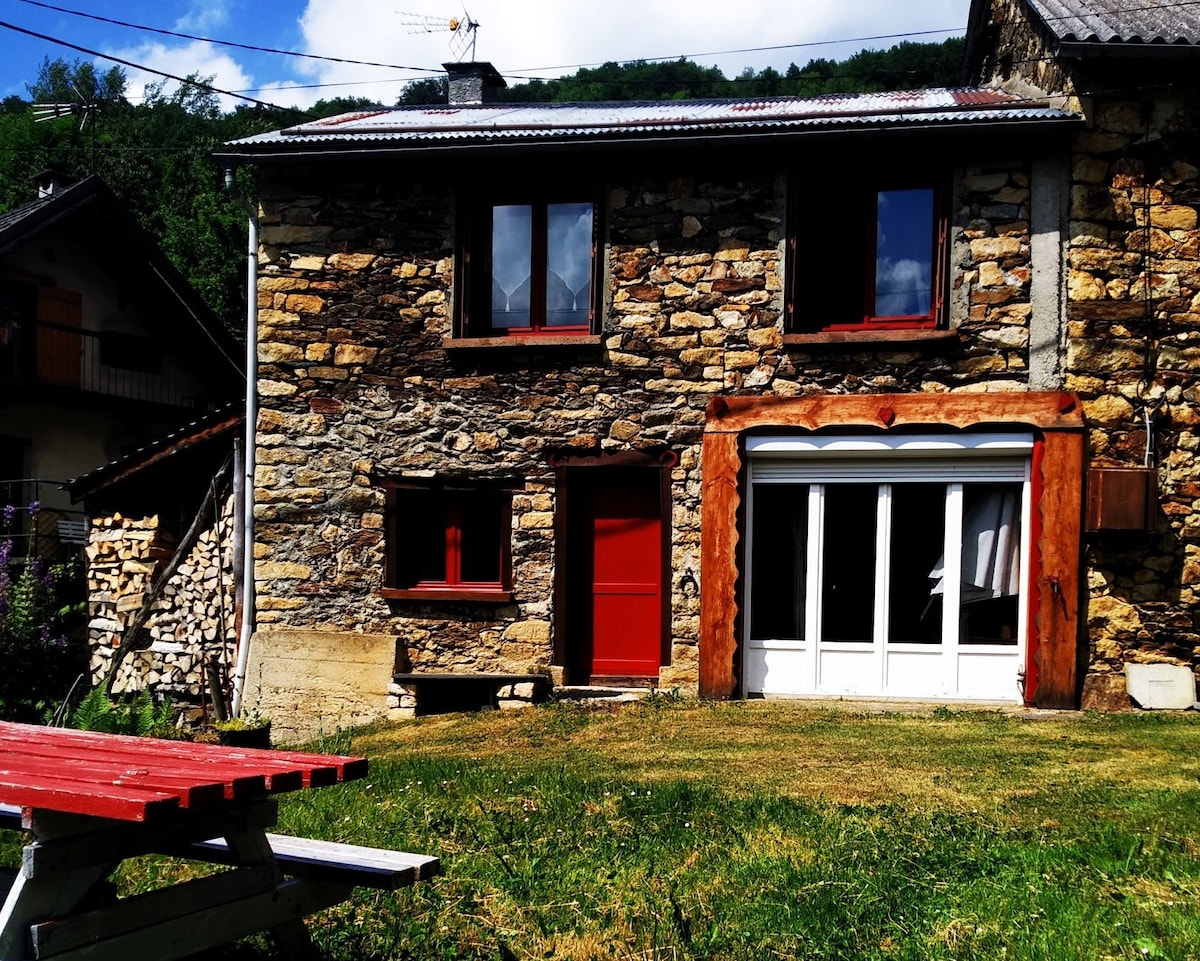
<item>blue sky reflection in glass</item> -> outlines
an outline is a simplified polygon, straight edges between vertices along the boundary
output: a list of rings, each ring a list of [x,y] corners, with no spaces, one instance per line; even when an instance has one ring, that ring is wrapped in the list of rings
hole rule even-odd
[[[592,267],[591,249],[593,207],[588,203],[561,203],[548,205],[547,214],[546,317],[545,321],[548,326],[573,326],[586,325],[589,321],[590,291]]]
[[[924,316],[930,314],[932,297],[932,269],[934,214],[934,191],[929,188],[878,191],[877,208],[875,297],[872,316],[879,318]]]

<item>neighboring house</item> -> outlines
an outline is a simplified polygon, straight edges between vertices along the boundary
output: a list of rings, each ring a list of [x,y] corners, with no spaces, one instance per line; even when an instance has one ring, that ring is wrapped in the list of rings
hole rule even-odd
[[[82,521],[60,484],[117,458],[223,402],[238,398],[244,388],[236,343],[105,184],[94,175],[65,188],[52,176],[43,181],[38,200],[0,214],[0,483],[6,502],[40,501],[40,548],[55,547],[60,529],[73,541],[82,544]]]
[[[556,684],[672,686],[710,697],[823,695],[1020,702],[1067,709],[1132,659],[1192,662],[1197,484],[1190,467],[1198,409],[1187,333],[1197,289],[1194,114],[1135,110],[1110,134],[1064,84],[1090,61],[1087,42],[1060,51],[1035,2],[974,6],[969,48],[977,88],[748,101],[510,105],[486,102],[499,77],[488,64],[453,64],[452,104],[339,116],[228,144],[222,161],[257,165],[261,214],[256,540],[258,615],[253,657],[268,668],[276,650],[289,659],[291,686],[275,705],[300,701],[297,665],[358,664],[356,683],[379,703],[393,660],[408,680],[435,673],[549,674]],[[1138,48],[1164,71],[1176,50],[1196,51],[1196,31],[1178,43]],[[1156,431],[1148,471],[1103,471],[1085,488],[1090,467],[1144,465],[1144,424]],[[997,62],[1022,67],[1023,85],[1000,90]],[[1196,100],[1172,73],[1163,104]],[[1123,68],[1109,80],[1144,89],[1144,76]],[[316,709],[332,722],[345,691]],[[1167,148],[1157,124],[1167,124],[1183,146]],[[1158,259],[1144,285],[1143,249]]]
[[[92,684],[105,683],[112,676],[114,691],[148,688],[171,697],[178,705],[228,704],[231,693],[235,649],[242,613],[240,582],[243,538],[240,533],[242,463],[236,450],[245,422],[240,402],[213,411],[131,453],[73,480],[67,487],[74,501],[82,501],[91,526],[87,548],[88,643]],[[148,608],[144,634],[130,637],[129,628]]]

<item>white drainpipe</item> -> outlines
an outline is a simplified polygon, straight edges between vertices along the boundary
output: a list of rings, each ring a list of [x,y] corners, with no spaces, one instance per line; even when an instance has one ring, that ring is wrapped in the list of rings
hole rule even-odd
[[[226,190],[248,213],[247,274],[246,358],[245,362],[246,378],[243,501],[243,545],[242,620],[238,643],[231,709],[232,716],[239,717],[248,662],[250,640],[253,633],[255,612],[254,539],[255,448],[257,411],[257,281],[258,233],[257,210],[246,198],[236,183],[234,168],[227,168],[225,172]]]

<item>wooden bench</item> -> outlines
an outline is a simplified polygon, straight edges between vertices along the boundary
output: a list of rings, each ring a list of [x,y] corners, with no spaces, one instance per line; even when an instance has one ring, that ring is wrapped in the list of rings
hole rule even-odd
[[[440,713],[448,711],[490,709],[502,706],[500,702],[510,699],[499,696],[504,689],[526,684],[534,685],[533,701],[544,700],[552,686],[552,679],[546,674],[492,673],[458,673],[442,672],[436,673],[407,672],[393,674],[393,684],[412,693],[414,711],[417,715]]]
[[[440,869],[439,859],[435,857],[314,839],[267,833],[267,839],[283,874],[288,876],[393,891],[436,876]],[[223,839],[213,839],[188,846],[184,853],[190,858],[224,864],[234,864],[237,860]],[[21,826],[21,810],[19,806],[0,803],[0,828],[19,830]],[[11,885],[12,877],[0,870],[0,897]]]
[[[282,872],[288,876],[393,891],[433,877],[440,872],[439,858],[389,850],[314,839],[272,834],[266,836]],[[235,859],[224,840],[216,839],[190,846],[189,856],[199,860],[207,860],[217,863],[233,863]]]

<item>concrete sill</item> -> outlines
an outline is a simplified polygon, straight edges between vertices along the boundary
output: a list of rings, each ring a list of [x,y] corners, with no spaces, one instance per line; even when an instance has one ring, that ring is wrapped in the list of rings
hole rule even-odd
[[[597,335],[545,335],[543,336],[509,336],[472,338],[458,337],[445,337],[442,341],[442,347],[448,351],[456,351],[476,349],[500,349],[541,351],[547,349],[591,347],[602,346],[602,338]]]
[[[959,341],[959,336],[956,330],[926,329],[907,330],[868,330],[828,331],[800,334],[785,334],[783,340],[786,347],[836,347],[848,345],[857,346],[877,346],[885,348],[903,345],[939,345]]]

